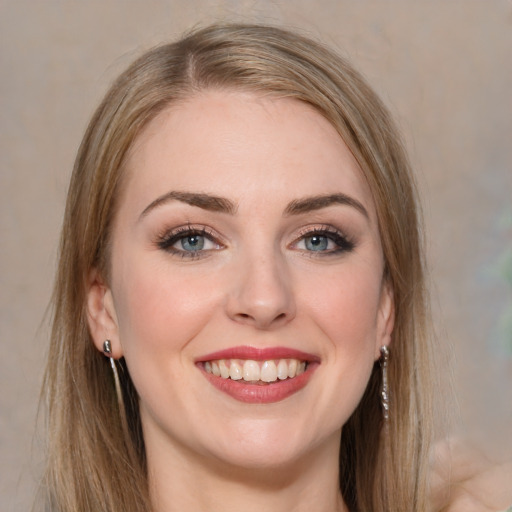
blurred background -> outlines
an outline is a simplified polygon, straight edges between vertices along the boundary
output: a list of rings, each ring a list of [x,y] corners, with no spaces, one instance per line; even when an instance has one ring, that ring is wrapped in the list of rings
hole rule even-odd
[[[454,371],[460,420],[456,428],[497,461],[512,458],[512,2],[504,0],[350,0],[194,0],[56,1],[0,0],[0,307],[0,509],[7,512],[29,511],[42,465],[41,437],[35,434],[37,406],[48,336],[47,322],[44,317],[51,290],[66,191],[75,154],[89,118],[111,80],[139,54],[156,43],[176,38],[191,27],[220,20],[269,22],[297,28],[327,43],[349,58],[367,78],[395,114],[404,133],[423,194],[436,331],[442,342],[453,346]]]

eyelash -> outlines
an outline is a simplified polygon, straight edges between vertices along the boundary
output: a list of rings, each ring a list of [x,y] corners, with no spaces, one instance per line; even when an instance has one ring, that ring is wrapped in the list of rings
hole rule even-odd
[[[321,226],[323,227],[307,228],[302,231],[299,236],[290,246],[305,253],[312,257],[323,257],[342,254],[351,251],[355,248],[355,244],[350,240],[339,230],[330,226]],[[157,246],[162,250],[182,258],[187,258],[194,259],[204,257],[204,255],[213,249],[201,249],[194,251],[188,251],[172,247],[181,240],[195,236],[202,237],[216,246],[215,249],[221,249],[225,246],[218,241],[218,237],[210,230],[206,226],[196,227],[189,225],[170,230],[166,230],[161,234],[157,236]],[[317,237],[324,237],[335,244],[336,248],[318,251],[296,248],[299,243],[316,236]]]
[[[204,238],[215,245],[217,249],[225,247],[217,241],[217,236],[205,226],[199,227],[188,225],[171,230],[165,230],[162,234],[157,237],[157,246],[161,249],[170,253],[170,254],[179,256],[182,258],[188,258],[193,259],[203,257],[210,249],[202,249],[195,251],[191,251],[181,250],[173,247],[178,241],[188,238],[196,236]]]
[[[325,226],[312,228],[307,228],[302,231],[296,241],[292,243],[292,246],[296,246],[301,242],[309,238],[318,237],[324,237],[334,243],[336,247],[334,249],[318,251],[303,249],[299,250],[306,252],[312,257],[323,257],[335,255],[339,255],[343,253],[350,252],[355,248],[355,243],[340,231],[332,226],[327,225]]]

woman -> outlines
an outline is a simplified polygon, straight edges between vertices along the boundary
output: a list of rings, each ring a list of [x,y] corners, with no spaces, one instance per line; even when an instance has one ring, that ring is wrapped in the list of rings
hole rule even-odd
[[[289,510],[344,511],[422,511],[428,508],[428,460],[433,432],[432,346],[428,336],[428,318],[420,232],[413,181],[399,135],[386,109],[361,77],[347,63],[317,43],[278,28],[244,26],[212,26],[144,54],[118,78],[95,113],[80,148],[69,190],[54,297],[54,325],[45,386],[49,407],[49,457],[46,479],[49,504],[57,511]]]

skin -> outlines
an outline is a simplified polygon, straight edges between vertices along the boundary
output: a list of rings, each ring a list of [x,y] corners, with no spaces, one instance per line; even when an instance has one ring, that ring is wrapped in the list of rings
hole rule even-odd
[[[432,511],[453,512],[495,512],[508,510],[512,503],[512,461],[497,463],[493,462],[472,445],[470,441],[462,438],[451,438],[437,443],[432,456]]]
[[[107,284],[96,271],[91,274],[88,304],[90,329],[96,346],[101,352],[104,339],[111,339],[114,358],[124,356],[138,393],[147,454],[151,495],[157,512],[208,510],[334,511],[346,510],[338,488],[338,457],[341,429],[361,398],[382,345],[389,345],[393,322],[393,293],[383,281],[383,259],[373,199],[356,161],[331,124],[310,107],[295,100],[264,97],[237,91],[204,91],[168,109],[151,121],[132,148],[127,165],[127,177],[112,231],[111,281]],[[304,388],[280,402],[267,404],[243,404],[213,387],[195,363],[202,355],[240,345],[293,348],[315,355],[321,361]],[[289,213],[294,201],[337,193],[350,198],[347,205],[337,202],[305,212]],[[220,197],[223,211],[212,211],[212,202],[198,206],[166,195],[176,191]],[[204,247],[192,257],[183,245],[190,225],[202,236],[205,229]]]

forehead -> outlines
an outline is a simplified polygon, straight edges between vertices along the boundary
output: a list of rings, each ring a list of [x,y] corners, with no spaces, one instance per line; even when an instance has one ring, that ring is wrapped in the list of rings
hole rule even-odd
[[[352,194],[366,206],[372,217],[374,209],[370,191],[356,160],[334,127],[314,108],[295,99],[264,96],[246,92],[213,90],[199,93],[183,102],[171,106],[152,120],[136,140],[128,157],[126,195],[133,200],[136,194],[142,208],[160,194],[173,190],[195,191],[216,194],[239,202],[256,198],[267,201],[271,198],[292,199],[303,196],[341,192]]]

